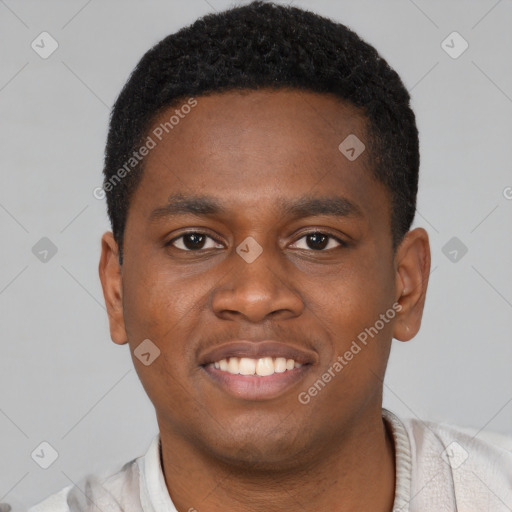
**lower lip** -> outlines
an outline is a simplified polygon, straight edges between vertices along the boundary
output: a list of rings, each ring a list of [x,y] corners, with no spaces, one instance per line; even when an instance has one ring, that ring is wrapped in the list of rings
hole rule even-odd
[[[249,400],[266,400],[277,397],[287,391],[301,380],[302,380],[312,365],[305,364],[300,367],[280,373],[275,373],[268,376],[264,376],[232,374],[209,365],[202,367],[211,379],[224,391],[238,398]]]

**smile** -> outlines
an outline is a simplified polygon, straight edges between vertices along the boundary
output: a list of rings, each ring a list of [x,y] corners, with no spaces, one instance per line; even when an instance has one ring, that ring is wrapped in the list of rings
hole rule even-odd
[[[273,399],[288,392],[297,387],[314,365],[307,363],[302,364],[293,360],[279,357],[264,357],[257,359],[242,357],[230,357],[201,366],[205,372],[209,381],[218,389],[226,394],[236,398],[251,401],[260,401]]]
[[[254,401],[271,399],[290,391],[293,387],[297,387],[311,369],[318,364],[318,353],[292,343],[285,343],[274,340],[251,341],[247,340],[237,340],[232,342],[222,344],[199,354],[198,359],[199,366],[205,373],[209,383],[224,394],[241,399]]]
[[[282,357],[264,357],[256,359],[245,357],[228,357],[210,364],[209,366],[234,375],[257,376],[264,377],[293,370],[295,368],[299,368],[303,365],[293,359],[289,359]]]

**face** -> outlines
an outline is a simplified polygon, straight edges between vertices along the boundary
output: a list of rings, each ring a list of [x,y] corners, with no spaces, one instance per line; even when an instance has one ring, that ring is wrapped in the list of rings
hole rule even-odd
[[[146,157],[144,175],[131,200],[125,233],[123,266],[117,264],[117,246],[108,232],[103,238],[100,272],[114,343],[129,343],[137,373],[156,410],[160,433],[178,438],[232,464],[254,462],[254,449],[267,464],[291,465],[306,453],[322,453],[339,433],[353,431],[380,415],[383,379],[392,337],[409,340],[419,328],[430,263],[427,234],[420,229],[409,232],[395,254],[391,248],[390,192],[371,176],[365,151],[353,161],[337,148],[351,133],[365,143],[365,119],[358,110],[329,95],[292,91],[262,91],[219,93],[196,98],[197,104],[167,133],[160,128],[177,109],[166,110],[148,133],[157,144]],[[135,355],[144,348],[143,362]]]

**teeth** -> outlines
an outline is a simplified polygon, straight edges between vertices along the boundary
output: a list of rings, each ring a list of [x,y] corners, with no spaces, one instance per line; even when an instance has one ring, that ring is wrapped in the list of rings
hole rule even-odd
[[[240,373],[239,368],[239,359],[234,357],[230,358],[229,359],[227,371],[232,374],[238,374]]]
[[[235,356],[212,363],[215,368],[233,374],[267,376],[277,373],[282,373],[288,370],[289,371],[302,366],[302,364],[296,362],[292,359],[288,359],[281,357],[274,358],[270,357],[255,359],[245,357],[239,358]]]
[[[272,358],[270,357],[264,357],[266,358],[262,358],[258,359],[256,367],[256,374],[260,376],[265,376],[272,375],[274,372],[274,362]]]
[[[239,363],[239,373],[243,375],[254,375],[256,368],[256,360],[243,357],[245,358],[240,358]]]
[[[274,367],[274,371],[277,373],[281,373],[285,371],[286,371],[286,359],[282,357],[280,357],[275,359]]]

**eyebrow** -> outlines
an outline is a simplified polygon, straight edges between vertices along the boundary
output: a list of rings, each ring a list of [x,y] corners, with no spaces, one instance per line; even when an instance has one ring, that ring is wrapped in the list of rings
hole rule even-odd
[[[293,200],[281,198],[275,201],[283,216],[290,216],[301,218],[319,215],[324,215],[336,217],[364,217],[362,209],[357,205],[345,197],[337,196],[318,197],[310,196],[303,196]],[[174,194],[169,196],[167,204],[152,211],[149,217],[149,223],[181,215],[212,216],[226,215],[229,211],[218,199],[212,196],[185,196],[181,194]]]

